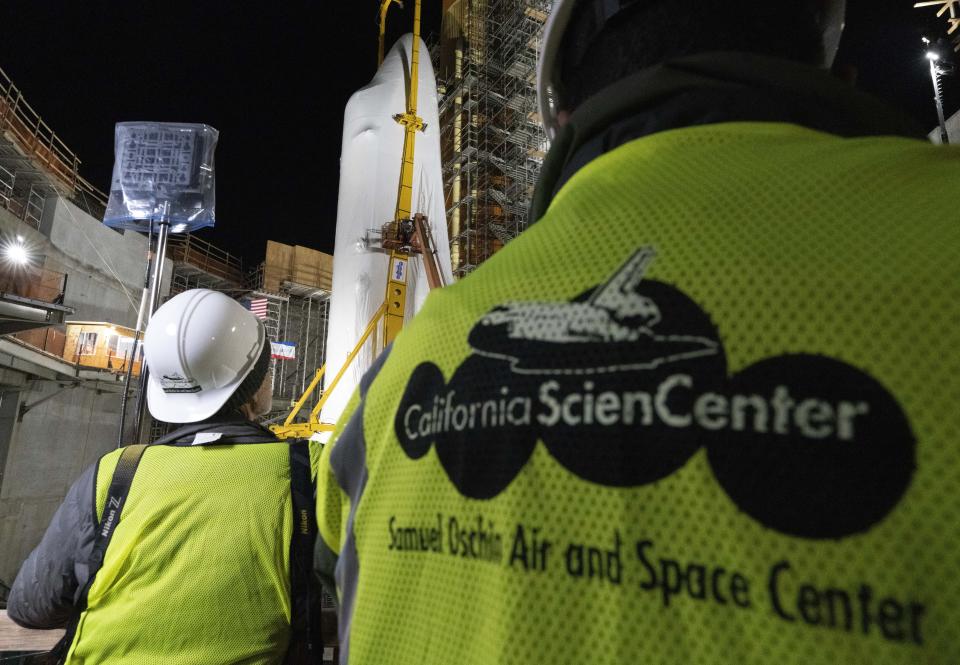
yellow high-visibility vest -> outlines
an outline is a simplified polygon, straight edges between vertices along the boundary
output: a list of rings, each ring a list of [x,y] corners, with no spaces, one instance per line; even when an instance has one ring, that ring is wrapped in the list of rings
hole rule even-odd
[[[82,613],[66,662],[72,665],[133,662],[137,665],[243,663],[273,665],[283,662],[290,636],[290,544],[293,530],[288,443],[266,443],[186,447],[150,446],[141,460],[115,532],[89,592],[86,610]],[[112,476],[120,455],[121,449],[100,460],[96,479],[97,521],[102,516]]]
[[[726,123],[661,132],[626,144],[588,164],[563,187],[542,219],[466,279],[432,294],[415,320],[402,331],[380,373],[322,460],[318,512],[321,536],[358,579],[339,577],[350,663],[456,663],[460,665],[559,663],[960,663],[960,529],[960,408],[960,215],[956,199],[960,152],[901,138],[846,139],[783,123]],[[338,466],[337,456],[362,461],[360,467]],[[350,473],[366,475],[345,489]]]

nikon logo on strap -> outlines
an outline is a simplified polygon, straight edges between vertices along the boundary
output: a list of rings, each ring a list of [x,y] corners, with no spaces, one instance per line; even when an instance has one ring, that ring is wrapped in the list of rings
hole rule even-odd
[[[100,535],[105,538],[109,536],[115,525],[115,521],[121,505],[122,500],[120,497],[108,496],[107,512],[102,522],[101,531]]]

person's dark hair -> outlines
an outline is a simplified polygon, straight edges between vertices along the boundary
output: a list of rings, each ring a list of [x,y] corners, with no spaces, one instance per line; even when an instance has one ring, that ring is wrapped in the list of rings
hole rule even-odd
[[[710,51],[740,51],[780,57],[811,64],[819,63],[823,53],[822,34],[817,26],[816,0],[639,0],[609,21],[598,34],[594,13],[595,0],[579,0],[561,46],[561,108],[574,109],[591,96],[620,79],[642,69],[672,58]]]
[[[233,417],[241,413],[241,407],[251,399],[259,389],[269,369],[271,357],[271,347],[268,339],[261,353],[252,369],[217,414],[220,417]]]

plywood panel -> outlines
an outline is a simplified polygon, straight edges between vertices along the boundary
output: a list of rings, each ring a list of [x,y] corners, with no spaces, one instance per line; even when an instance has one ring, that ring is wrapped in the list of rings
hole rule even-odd
[[[266,254],[266,265],[286,269],[290,266],[293,254],[293,247],[279,242],[268,240]]]
[[[40,328],[17,333],[14,336],[28,344],[40,349],[44,349],[46,340],[46,329]]]
[[[0,291],[45,302],[55,302],[61,294],[64,275],[37,267],[19,267],[4,265],[0,267]]]
[[[7,615],[6,610],[0,610],[0,652],[30,652],[47,651],[53,648],[65,633],[64,629],[42,630],[35,630],[23,628],[14,623]]]
[[[282,282],[289,278],[290,269],[293,259],[293,247],[274,241],[268,241],[264,266],[264,290],[273,293],[279,293]]]
[[[332,278],[332,256],[307,247],[298,246],[294,247],[294,267],[292,280],[300,284],[330,290]]]
[[[62,357],[65,349],[66,336],[63,331],[52,327],[46,327],[22,332],[13,335],[22,341],[44,351]]]
[[[126,371],[128,356],[132,351],[133,331],[124,327],[93,323],[91,324],[68,324],[62,355],[65,360],[83,366],[120,372]],[[130,341],[118,344],[115,351],[109,347],[110,339],[113,335]],[[133,366],[133,373],[139,375],[140,363],[139,357]]]
[[[268,240],[264,270],[264,290],[271,292],[279,292],[284,281],[290,281],[300,285],[327,290],[331,289],[333,256],[304,246],[291,246]]]

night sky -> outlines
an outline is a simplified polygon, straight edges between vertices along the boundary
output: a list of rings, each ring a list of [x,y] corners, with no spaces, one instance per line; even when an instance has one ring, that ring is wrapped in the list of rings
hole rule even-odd
[[[117,121],[148,120],[208,123],[221,131],[217,154],[217,227],[199,233],[223,248],[242,256],[250,266],[262,259],[267,238],[333,252],[343,108],[351,93],[369,81],[375,71],[378,0],[279,0],[269,3],[234,0],[168,0],[150,3],[86,0],[5,0],[0,3],[0,64],[30,103],[82,160],[82,175],[106,192],[113,163],[113,127]],[[913,0],[849,0],[848,27],[838,59],[859,69],[858,85],[910,113],[931,130],[936,123],[931,84],[920,34],[944,35],[946,22],[935,18],[936,9],[912,10]],[[412,0],[405,11],[392,7],[388,44],[412,25]],[[424,34],[439,29],[441,0],[424,0]],[[946,79],[948,114],[960,108],[960,78]]]

